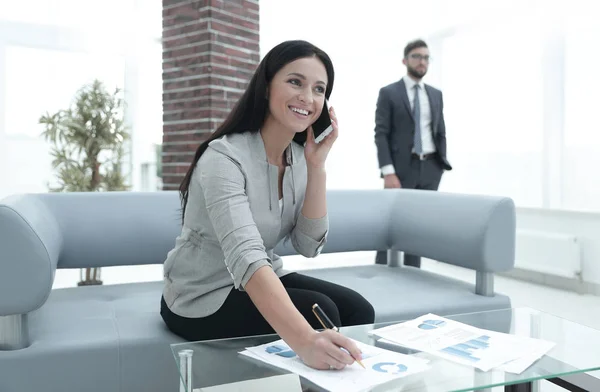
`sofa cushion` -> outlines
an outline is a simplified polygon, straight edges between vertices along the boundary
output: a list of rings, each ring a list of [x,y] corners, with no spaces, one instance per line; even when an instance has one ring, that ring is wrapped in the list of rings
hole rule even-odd
[[[168,331],[159,314],[163,282],[152,282],[115,285],[82,287],[53,290],[46,304],[29,316],[32,345],[26,349],[3,353],[0,362],[0,391],[44,390],[45,385],[60,385],[63,390],[76,390],[81,385],[88,385],[91,392],[141,390],[151,384],[158,390],[173,390],[178,383],[178,373],[170,348],[170,344],[184,341]],[[510,298],[499,294],[492,297],[476,296],[473,285],[414,268],[390,268],[381,264],[300,271],[304,274],[336,283],[355,289],[374,305],[377,322],[398,321],[416,317],[428,312],[445,315],[505,308],[510,308]],[[25,367],[37,377],[9,377]]]
[[[476,295],[474,285],[411,267],[394,268],[383,265],[358,266],[320,269],[301,271],[303,274],[335,283],[354,289],[364,296],[374,307],[376,311],[376,322],[400,321],[415,318],[429,312],[441,315],[447,315],[508,308],[512,307],[509,297],[500,294],[490,297]]]
[[[86,391],[119,391],[142,390],[151,385],[161,391],[177,389],[179,374],[169,345],[183,341],[167,329],[159,314],[163,282],[152,282],[115,285],[82,287],[53,290],[45,305],[28,316],[32,343],[27,349],[2,353],[0,364],[0,391],[46,390],[46,385],[61,386],[61,390],[80,390],[81,385],[87,385]],[[37,377],[13,377],[8,375],[21,373],[22,368],[27,368]]]

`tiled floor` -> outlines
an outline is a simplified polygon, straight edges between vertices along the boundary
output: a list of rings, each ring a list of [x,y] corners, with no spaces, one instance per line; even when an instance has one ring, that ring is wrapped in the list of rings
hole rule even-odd
[[[600,330],[600,296],[582,295],[575,293],[543,286],[510,278],[497,276],[495,280],[495,290],[511,297],[513,307],[525,306],[553,314],[566,319]],[[322,255],[314,259],[308,259],[298,256],[284,258],[284,266],[289,269],[296,270],[340,266],[372,264],[375,256],[374,252],[357,252],[354,253]],[[162,265],[152,266],[120,267],[102,268],[102,279],[105,284],[160,280],[162,275]],[[423,260],[422,268],[469,282],[475,282],[474,271],[448,265],[430,260]],[[79,279],[79,270],[61,270],[56,273],[54,288],[74,286]],[[547,382],[541,382],[538,391],[543,392],[557,392],[563,390]],[[503,388],[495,388],[492,392],[501,392]],[[600,378],[600,372],[594,372],[595,376]],[[587,355],[600,355],[597,353],[588,353]]]

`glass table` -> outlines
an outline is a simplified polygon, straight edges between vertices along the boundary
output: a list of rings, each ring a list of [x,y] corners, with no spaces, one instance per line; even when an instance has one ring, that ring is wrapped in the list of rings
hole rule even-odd
[[[545,379],[570,391],[600,391],[600,380],[586,373],[600,369],[600,331],[545,313],[527,307],[456,315],[444,317],[479,328],[552,341],[556,343],[553,349],[522,373],[512,374],[497,370],[483,372],[472,367],[462,365],[421,352],[412,351],[396,346],[385,345],[367,334],[370,330],[397,323],[382,323],[340,328],[341,333],[361,342],[395,351],[430,359],[431,369],[375,387],[372,391],[424,391],[428,392],[473,391],[502,386],[509,392],[526,392],[535,390],[535,381]],[[175,344],[171,348],[181,374],[180,391],[190,392],[194,389],[285,374],[287,371],[239,354],[244,348],[279,340],[275,334]],[[324,390],[301,377],[303,391],[324,391]]]

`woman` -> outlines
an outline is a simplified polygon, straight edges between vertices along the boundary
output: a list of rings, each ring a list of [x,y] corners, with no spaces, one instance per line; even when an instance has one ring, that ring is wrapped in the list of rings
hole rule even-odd
[[[325,281],[282,270],[282,259],[273,253],[273,247],[286,237],[298,252],[307,257],[316,257],[325,243],[328,229],[325,160],[338,134],[337,120],[332,108],[333,132],[317,145],[310,126],[319,116],[332,90],[334,75],[332,63],[326,53],[306,41],[287,41],[273,48],[260,63],[245,92],[226,120],[208,140],[200,145],[180,188],[183,210],[183,229],[164,265],[165,286],[161,303],[161,314],[168,327],[176,334],[189,340],[199,340],[273,333],[279,334],[307,365],[319,369],[341,368],[355,361],[342,347],[360,360],[360,352],[352,341],[333,331],[316,332],[321,326],[312,312],[312,305],[317,302],[336,325],[366,324],[374,322],[374,309],[364,298],[352,290]]]

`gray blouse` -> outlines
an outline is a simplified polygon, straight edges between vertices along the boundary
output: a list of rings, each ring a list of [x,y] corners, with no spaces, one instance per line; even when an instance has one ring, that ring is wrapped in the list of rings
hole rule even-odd
[[[274,247],[285,238],[289,239],[297,252],[307,257],[317,257],[326,241],[328,228],[328,215],[318,219],[309,219],[301,214],[307,182],[307,170],[303,147],[293,141],[286,150],[287,164],[283,178],[283,198],[280,203],[278,192],[278,167],[268,163],[263,141],[260,132],[227,135],[212,142],[199,160],[191,180],[183,228],[164,264],[164,298],[171,311],[181,316],[191,318],[205,317],[217,311],[233,288],[242,290],[256,270],[263,266],[270,266],[280,278],[288,272],[283,270],[281,257],[273,253]]]

